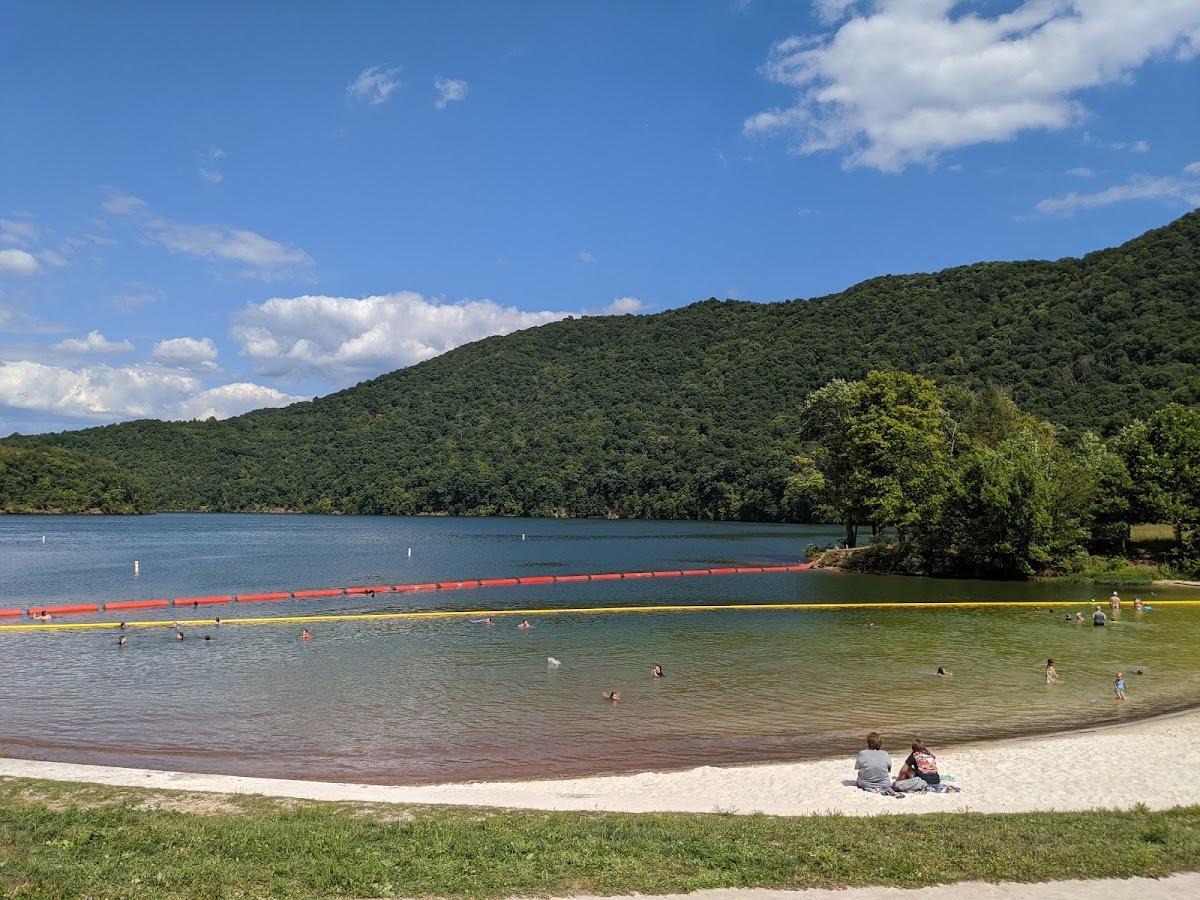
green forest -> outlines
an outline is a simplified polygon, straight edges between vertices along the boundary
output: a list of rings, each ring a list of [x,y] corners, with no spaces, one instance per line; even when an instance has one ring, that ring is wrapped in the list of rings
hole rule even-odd
[[[973,394],[995,388],[1025,413],[1054,424],[1068,443],[1089,430],[1108,439],[1171,403],[1193,406],[1200,400],[1200,213],[1192,213],[1116,248],[1056,261],[979,263],[930,274],[879,277],[826,297],[770,303],[709,300],[655,315],[578,318],[480,341],[314,401],[222,421],[186,422],[137,421],[67,433],[6,438],[9,447],[59,447],[110,461],[146,485],[151,506],[166,510],[250,511],[259,510],[409,514],[607,516],[703,519],[812,520],[822,509],[811,494],[794,489],[797,456],[803,450],[806,398],[832,380],[858,381],[871,372],[907,372]],[[4,493],[9,502],[27,508],[44,501],[40,495]]]
[[[0,446],[0,513],[31,513],[35,512],[129,514],[154,512],[154,506],[145,485],[109,461],[86,454],[54,448],[24,448]]]

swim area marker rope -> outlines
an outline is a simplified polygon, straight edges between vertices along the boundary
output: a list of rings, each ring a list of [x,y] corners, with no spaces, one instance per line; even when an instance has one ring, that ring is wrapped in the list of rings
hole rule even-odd
[[[349,621],[385,621],[535,617],[559,615],[589,615],[653,613],[797,611],[990,609],[1093,606],[1089,601],[965,601],[748,604],[670,605],[479,610],[441,610],[369,613],[323,614],[294,616],[222,618],[220,625],[316,624]],[[0,625],[0,633],[75,630],[119,630],[122,622],[88,622],[84,623],[63,623]],[[214,619],[150,620],[124,622],[125,628],[181,627],[214,627]],[[1156,598],[1152,606],[1156,608],[1169,606],[1200,607],[1200,599],[1164,600]]]

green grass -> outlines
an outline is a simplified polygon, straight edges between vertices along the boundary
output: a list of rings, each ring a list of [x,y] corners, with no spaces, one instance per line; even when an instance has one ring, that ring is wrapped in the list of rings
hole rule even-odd
[[[495,897],[549,894],[688,891],[705,888],[748,886],[787,888],[878,885],[915,886],[970,880],[1029,882],[1073,878],[1153,876],[1200,869],[1200,807],[1150,811],[996,815],[958,814],[910,815],[875,819],[833,816],[794,818],[725,815],[552,813],[287,801],[136,790],[0,779],[0,893],[7,897],[182,898],[249,897]]]

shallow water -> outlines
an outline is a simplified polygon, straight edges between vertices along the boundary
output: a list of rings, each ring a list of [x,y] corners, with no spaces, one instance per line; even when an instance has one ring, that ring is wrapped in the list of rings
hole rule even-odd
[[[1200,669],[1192,658],[1200,636],[1200,609],[1162,607],[1141,615],[1127,609],[1106,629],[1066,623],[1064,609],[912,610],[708,612],[535,617],[528,632],[503,617],[490,627],[459,620],[317,623],[312,642],[300,642],[297,624],[187,628],[189,639],[178,644],[169,629],[132,630],[121,652],[112,632],[0,633],[0,750],[18,756],[231,773],[399,782],[560,775],[793,758],[851,751],[872,727],[898,745],[919,733],[931,744],[1114,721],[1193,704],[1200,698]],[[161,515],[147,518],[11,517],[0,520],[0,606],[522,575],[795,562],[807,543],[836,539],[834,529],[746,524],[524,520]],[[864,577],[823,572],[516,587],[215,607],[200,615],[237,616],[418,609],[958,599],[1080,599],[1080,611],[1097,589],[1084,586]],[[1114,672],[1142,668],[1144,676],[1129,675],[1129,702],[1118,706],[1110,688]],[[1062,683],[1044,686],[1041,665],[1054,656]],[[128,613],[169,622],[174,612]],[[655,662],[667,669],[664,681],[648,677]],[[623,700],[611,706],[600,695],[614,688]],[[940,664],[954,677],[934,676]]]

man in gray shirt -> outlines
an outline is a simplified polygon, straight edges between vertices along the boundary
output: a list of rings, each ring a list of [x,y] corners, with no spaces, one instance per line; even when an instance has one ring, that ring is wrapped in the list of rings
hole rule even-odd
[[[855,764],[857,772],[857,783],[860,788],[875,790],[886,787],[890,792],[892,786],[890,775],[891,762],[889,754],[881,749],[881,738],[877,732],[872,732],[867,735],[867,749],[859,751]]]

